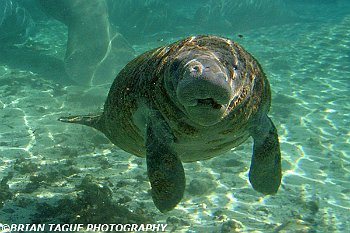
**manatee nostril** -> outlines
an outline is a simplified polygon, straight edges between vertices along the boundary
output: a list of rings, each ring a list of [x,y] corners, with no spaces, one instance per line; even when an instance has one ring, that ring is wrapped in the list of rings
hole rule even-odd
[[[189,72],[191,76],[196,78],[201,76],[202,74],[202,66],[198,65],[194,65],[189,67]]]
[[[190,72],[196,72],[196,73],[200,72],[201,68],[197,65],[194,65],[196,66],[192,66],[190,69]]]

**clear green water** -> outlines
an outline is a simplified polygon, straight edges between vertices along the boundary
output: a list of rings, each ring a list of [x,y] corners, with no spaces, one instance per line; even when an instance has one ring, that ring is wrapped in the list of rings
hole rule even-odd
[[[268,76],[272,89],[272,107],[270,114],[279,132],[283,162],[283,180],[279,192],[273,196],[263,196],[252,189],[247,178],[252,148],[251,140],[223,155],[207,161],[185,164],[187,186],[184,198],[175,210],[162,215],[154,206],[150,196],[145,161],[122,151],[111,144],[101,134],[90,128],[60,123],[57,118],[68,113],[81,113],[96,112],[103,106],[112,78],[106,78],[105,84],[91,87],[69,84],[62,63],[66,48],[67,28],[59,22],[41,15],[38,9],[29,9],[36,23],[36,30],[23,42],[11,43],[12,38],[2,44],[0,52],[0,187],[0,223],[67,223],[83,221],[94,223],[116,223],[135,222],[168,223],[167,231],[172,232],[350,232],[350,143],[349,139],[350,83],[350,4],[345,1],[315,1],[287,3],[280,1],[246,1],[246,6],[226,1],[195,1],[190,5],[184,1],[172,1],[164,6],[162,1],[143,1],[122,2],[118,10],[111,10],[118,3],[110,4],[110,19],[125,37],[137,54],[195,33],[213,33],[228,37],[240,43],[258,59]],[[81,202],[90,194],[93,201],[85,206]],[[119,208],[103,205],[110,202],[119,203]],[[116,66],[124,66],[117,59]]]

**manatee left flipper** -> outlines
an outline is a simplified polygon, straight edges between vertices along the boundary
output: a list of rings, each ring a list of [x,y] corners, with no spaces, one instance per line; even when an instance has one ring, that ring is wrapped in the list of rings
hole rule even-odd
[[[147,172],[152,188],[152,195],[153,201],[157,208],[163,213],[173,209],[180,201],[183,196],[185,188],[185,173],[181,161],[172,147],[174,140],[174,138],[168,125],[159,112],[156,112],[149,117],[146,133],[146,150]]]
[[[254,189],[262,193],[267,194],[273,194],[277,192],[280,185],[282,176],[281,171],[281,156],[279,143],[277,131],[272,121],[268,117],[266,114],[257,123],[255,128],[252,131],[252,135],[254,140],[253,155],[250,168],[249,175],[249,179]]]

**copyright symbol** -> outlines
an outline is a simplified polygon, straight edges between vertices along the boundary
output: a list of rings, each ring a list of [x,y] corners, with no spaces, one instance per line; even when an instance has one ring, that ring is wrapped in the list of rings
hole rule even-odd
[[[10,226],[7,224],[1,224],[0,222],[0,231],[9,231],[10,230]]]

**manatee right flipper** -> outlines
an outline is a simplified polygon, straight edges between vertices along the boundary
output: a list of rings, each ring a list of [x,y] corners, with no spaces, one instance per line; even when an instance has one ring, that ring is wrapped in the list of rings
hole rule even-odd
[[[253,153],[249,175],[249,179],[254,189],[262,193],[267,194],[273,194],[277,192],[279,188],[281,181],[282,174],[281,173],[281,156],[279,143],[277,131],[272,121],[268,117],[267,115],[264,115],[256,125],[256,126],[253,130],[252,135],[254,140]]]
[[[152,189],[151,192],[154,203],[161,212],[166,212],[173,209],[180,201],[183,196],[185,188],[185,173],[181,161],[172,147],[174,140],[174,138],[168,125],[159,112],[155,112],[149,118],[146,131],[146,154],[147,170]]]
[[[83,115],[67,116],[58,118],[59,121],[67,123],[72,123],[76,124],[85,125],[92,127],[101,131],[103,131],[103,125],[101,120],[102,116],[102,113],[96,113],[98,114]]]

